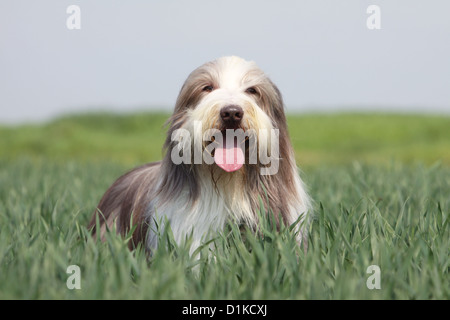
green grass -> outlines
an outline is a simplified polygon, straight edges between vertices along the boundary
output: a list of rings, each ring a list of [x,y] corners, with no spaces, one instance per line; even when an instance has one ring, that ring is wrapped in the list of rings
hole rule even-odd
[[[375,164],[386,164],[394,160],[409,164],[422,163],[430,165],[438,161],[450,166],[450,117],[436,116],[375,114],[343,114],[321,115],[310,114],[308,115],[292,115],[288,117],[289,130],[296,153],[298,163],[302,166],[308,166],[344,164],[354,161]],[[164,122],[168,119],[168,114],[141,113],[125,116],[110,114],[90,114],[64,117],[44,125],[0,126],[0,159],[15,159],[19,156],[40,157],[60,161],[68,161],[73,159],[99,162],[112,161],[130,166],[161,159],[162,155],[162,147],[165,137]]]
[[[202,249],[200,259],[194,260],[188,256],[186,247],[174,245],[170,233],[160,235],[164,245],[148,260],[142,249],[128,251],[125,240],[111,232],[104,243],[98,242],[87,233],[86,226],[92,212],[106,188],[131,165],[160,158],[163,133],[151,140],[149,132],[159,132],[165,115],[135,115],[122,117],[110,115],[101,120],[99,116],[83,116],[66,118],[44,125],[2,128],[0,134],[0,299],[332,299],[449,299],[450,198],[449,133],[449,118],[410,116],[309,115],[289,118],[291,135],[299,157],[306,165],[303,176],[316,203],[315,217],[310,225],[309,250],[305,253],[296,246],[289,228],[276,233],[267,222],[262,235],[242,234],[233,226],[215,239],[215,250]],[[70,290],[66,287],[67,267],[74,264],[81,267],[81,290]],[[367,267],[377,264],[381,270],[381,290],[370,290],[366,287]]]

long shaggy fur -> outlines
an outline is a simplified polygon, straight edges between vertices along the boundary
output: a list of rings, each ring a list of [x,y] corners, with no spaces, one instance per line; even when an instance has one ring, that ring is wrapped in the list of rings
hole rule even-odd
[[[149,251],[157,246],[156,224],[163,228],[169,222],[176,241],[181,243],[188,235],[193,237],[193,250],[204,241],[223,229],[226,223],[244,224],[257,231],[258,214],[261,204],[273,213],[279,223],[290,225],[299,220],[304,222],[310,210],[310,199],[299,176],[288,132],[281,92],[255,64],[236,57],[225,57],[202,65],[191,73],[181,88],[174,111],[167,123],[168,127],[167,138],[164,145],[166,153],[163,161],[147,164],[137,168],[120,177],[104,194],[89,224],[94,234],[99,232],[103,235],[107,228],[111,229],[115,223],[117,232],[125,235],[135,226],[130,248],[142,242]],[[203,151],[208,143],[202,140],[206,130],[215,129],[223,131],[227,129],[220,117],[220,109],[228,105],[241,106],[244,114],[240,127],[256,139],[258,148],[267,148],[273,143],[279,143],[279,166],[276,174],[261,174],[261,169],[268,166],[260,163],[248,164],[249,151],[247,147],[245,165],[235,172],[226,172],[214,164],[174,163],[170,157],[178,142],[173,140],[173,134],[179,129],[184,129],[191,133],[189,143],[193,146],[200,143]],[[278,142],[257,134],[262,130],[278,129],[279,135]],[[306,237],[306,230],[297,229],[299,243]],[[203,123],[201,131],[195,130],[195,121]],[[100,220],[100,230],[96,230],[96,216]]]

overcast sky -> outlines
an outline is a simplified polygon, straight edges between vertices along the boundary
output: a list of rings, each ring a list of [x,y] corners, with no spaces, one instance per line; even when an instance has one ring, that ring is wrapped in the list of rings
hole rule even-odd
[[[64,113],[93,110],[128,111],[147,109],[172,109],[182,83],[192,70],[207,61],[226,55],[237,55],[256,62],[275,82],[283,94],[288,112],[306,111],[371,110],[450,112],[450,1],[446,0],[294,0],[290,1],[236,0],[145,1],[79,0],[1,0],[0,5],[0,122],[7,123],[48,119]],[[68,6],[74,4],[81,8],[81,30],[69,30],[66,25]],[[366,10],[373,3],[381,8],[381,30],[368,30],[366,23],[369,15]]]

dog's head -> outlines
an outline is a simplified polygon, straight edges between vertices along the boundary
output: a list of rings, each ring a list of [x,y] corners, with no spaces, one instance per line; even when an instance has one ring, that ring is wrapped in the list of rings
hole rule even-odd
[[[295,204],[299,186],[294,180],[297,173],[293,149],[289,139],[282,98],[279,90],[256,64],[234,56],[220,58],[199,67],[190,74],[182,87],[177,100],[174,112],[167,123],[169,127],[165,147],[167,152],[162,164],[164,172],[159,189],[160,194],[165,201],[170,201],[170,195],[177,194],[187,191],[191,200],[195,201],[199,197],[205,170],[209,170],[217,188],[219,182],[223,194],[244,194],[250,204],[249,208],[257,208],[261,201],[275,212],[289,212]]]
[[[238,57],[224,57],[202,65],[191,73],[181,89],[175,109],[175,114],[186,112],[189,118],[203,120],[206,127],[229,127],[233,129],[239,127],[260,128],[271,129],[274,121],[284,122],[283,103],[278,89],[260,69],[252,62],[246,61]]]
[[[165,147],[175,155],[185,158],[174,162],[180,163],[216,165],[228,172],[238,171],[242,166],[251,165],[267,167],[268,161],[264,161],[261,156],[270,156],[274,160],[282,159],[286,148],[287,131],[282,99],[279,90],[256,64],[234,56],[221,58],[203,65],[192,72],[185,82],[179,94],[173,115],[169,120],[170,127]],[[278,165],[271,172],[275,174],[278,170]],[[200,146],[201,150],[195,150],[196,146]]]

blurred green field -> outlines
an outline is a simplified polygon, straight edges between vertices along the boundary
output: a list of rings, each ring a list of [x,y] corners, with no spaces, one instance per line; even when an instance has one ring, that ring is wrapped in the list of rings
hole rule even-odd
[[[297,246],[289,228],[278,232],[265,225],[260,235],[244,234],[245,242],[236,226],[232,226],[214,240],[215,249],[204,248],[199,260],[189,257],[188,248],[174,243],[170,233],[160,235],[163,245],[148,259],[140,248],[129,252],[126,241],[113,233],[107,235],[105,243],[91,237],[86,227],[92,213],[103,193],[116,178],[130,168],[142,163],[161,159],[167,114],[135,114],[129,115],[91,114],[64,117],[41,125],[0,126],[0,299],[445,299],[450,299],[449,271],[450,263],[450,117],[376,114],[292,115],[288,117],[290,132],[304,180],[315,203],[315,210],[309,232],[309,249],[306,253]],[[81,269],[81,290],[69,290],[65,284],[69,276],[65,271],[69,265],[78,265]],[[381,289],[369,290],[366,284],[370,264],[381,268]]]
[[[388,163],[392,161],[399,161],[406,164],[423,163],[428,165],[439,162],[450,166],[450,117],[413,115],[367,114],[327,114],[288,115],[289,130],[299,166],[308,166],[344,164],[354,161],[373,164]],[[78,160],[83,161],[111,161],[132,166],[142,163],[159,160],[162,156],[162,147],[166,130],[164,123],[170,115],[159,113],[143,113],[128,115],[100,114],[89,114],[64,117],[43,125],[25,125],[10,127],[0,126],[0,158],[13,160],[18,157],[27,156],[34,158],[42,157],[58,161]]]

